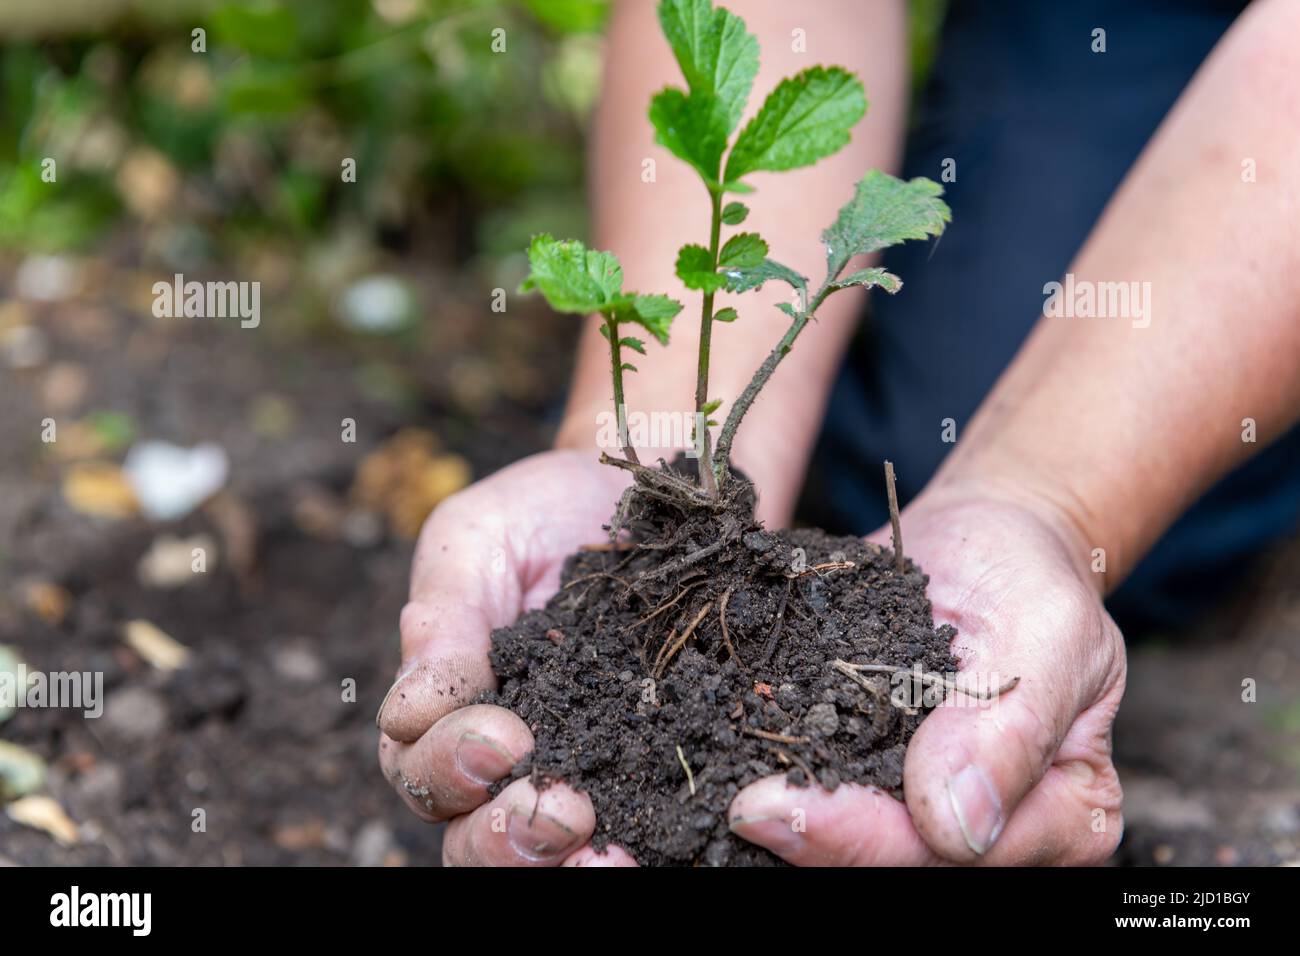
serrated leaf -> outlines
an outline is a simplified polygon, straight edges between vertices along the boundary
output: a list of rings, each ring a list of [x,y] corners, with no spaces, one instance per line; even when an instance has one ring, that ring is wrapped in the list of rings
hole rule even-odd
[[[739,225],[747,218],[749,211],[748,207],[743,203],[736,201],[726,203],[721,212],[721,222],[727,225]]]
[[[609,310],[617,322],[631,322],[642,326],[662,344],[668,343],[671,321],[683,308],[682,303],[663,294],[645,295],[628,293],[612,303]]]
[[[811,68],[780,82],[768,97],[760,110],[741,131],[728,158],[724,180],[731,182],[757,170],[782,171],[809,165],[838,151],[849,141],[851,128],[865,114],[867,103],[861,82],[851,73],[839,67],[819,67]]]
[[[775,279],[785,282],[802,293],[807,290],[807,278],[775,260],[765,259],[755,266],[744,269],[729,269],[724,272],[727,282],[726,288],[732,292],[744,292],[761,287],[768,280]]]
[[[835,278],[854,255],[876,251],[912,239],[920,239],[941,234],[951,215],[949,208],[939,197],[944,192],[940,185],[922,176],[905,182],[878,170],[872,170],[857,184],[854,197],[840,211],[835,222],[822,233],[822,240],[827,248],[828,275]]]
[[[740,233],[730,238],[724,245],[719,254],[719,267],[725,270],[746,269],[758,266],[764,259],[768,251],[768,244],[756,233]]]
[[[553,309],[560,312],[586,314],[602,310],[621,293],[623,273],[617,258],[611,253],[588,249],[578,240],[557,240],[548,234],[540,234],[532,239],[528,251],[531,272],[520,287],[521,292],[538,289]]]
[[[724,286],[727,281],[725,277],[714,270],[711,256],[708,250],[701,246],[693,244],[688,244],[680,248],[676,264],[676,274],[688,288],[706,292],[716,291]]]
[[[678,157],[692,165],[710,185],[717,180],[722,155],[725,150],[728,135],[724,108],[717,98],[709,94],[692,94],[688,96],[680,89],[668,88],[655,95],[652,99],[648,115],[656,132],[656,141]]]
[[[735,129],[750,93],[758,68],[758,42],[739,17],[722,8],[714,8],[709,0],[662,0],[657,11],[661,27],[693,95],[701,95],[715,98],[722,110],[721,134],[724,139]]]
[[[833,283],[832,288],[838,290],[854,286],[870,287],[879,287],[890,294],[896,294],[902,287],[902,282],[899,277],[882,268],[874,267],[857,271]]]
[[[738,317],[738,313],[736,309],[731,307],[726,307],[716,312],[713,317],[714,321],[727,323],[735,321]]]
[[[777,308],[793,319],[797,316],[797,312],[792,304],[785,302],[777,303]]]
[[[640,338],[628,336],[619,339],[620,346],[626,347],[643,355],[647,354],[646,353],[644,341]]]

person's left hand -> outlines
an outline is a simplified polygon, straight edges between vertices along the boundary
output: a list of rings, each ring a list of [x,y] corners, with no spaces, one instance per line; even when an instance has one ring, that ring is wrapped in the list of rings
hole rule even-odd
[[[1069,521],[1051,507],[1014,502],[1005,495],[950,488],[925,493],[903,513],[904,552],[928,573],[936,623],[950,623],[959,630],[953,647],[963,670],[1020,682],[990,705],[949,695],[922,723],[908,747],[904,772],[905,804],[878,789],[846,784],[833,791],[787,785],[783,777],[767,777],[743,789],[731,803],[731,830],[797,865],[921,865],[942,863],[1031,864],[1096,864],[1111,856],[1122,834],[1121,789],[1111,758],[1111,726],[1124,689],[1126,662],[1121,633],[1105,610],[1086,563],[1089,552]],[[887,528],[871,537],[888,544]]]

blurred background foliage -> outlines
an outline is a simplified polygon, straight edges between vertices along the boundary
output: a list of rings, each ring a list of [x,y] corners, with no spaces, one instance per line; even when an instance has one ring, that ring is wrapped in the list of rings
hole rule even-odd
[[[432,245],[446,262],[507,269],[534,230],[583,235],[582,131],[600,84],[601,35],[611,0],[214,0],[36,0],[0,5],[0,250],[46,253],[81,252],[125,225],[148,261],[196,268],[207,262],[246,264],[271,250],[296,261],[320,259],[326,272],[374,247],[401,252]],[[925,71],[946,0],[913,0],[914,64]],[[344,157],[356,159],[357,183],[342,183],[339,165]],[[57,160],[58,188],[40,178],[45,156]],[[492,30],[504,29],[508,56],[492,51]],[[205,30],[206,53],[193,52],[192,30]]]

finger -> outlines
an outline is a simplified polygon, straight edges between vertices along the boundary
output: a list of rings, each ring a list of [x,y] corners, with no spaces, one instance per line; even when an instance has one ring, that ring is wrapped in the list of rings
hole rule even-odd
[[[1098,697],[1098,676],[1106,672],[1088,657],[1107,645],[1100,613],[1082,594],[1043,594],[1037,613],[1013,614],[1014,633],[980,634],[977,626],[966,630],[966,685],[978,679],[993,693],[1010,675],[1020,679],[1015,688],[986,702],[954,692],[923,721],[909,745],[904,770],[904,790],[915,828],[942,858],[966,863],[985,855],[996,844],[1021,801],[1048,771],[1080,712]],[[1109,763],[1099,747],[1088,754],[1097,773]],[[1056,615],[1041,614],[1042,608],[1056,608]]]
[[[1098,775],[1088,763],[1072,761],[1053,766],[1021,802],[995,845],[981,860],[990,865],[1099,865],[1112,856],[1123,834],[1123,820],[1120,811],[1122,796],[1117,776],[1111,766]]]
[[[435,592],[418,601],[411,601],[402,609],[400,621],[404,666],[382,702],[376,720],[380,729],[393,740],[413,743],[438,720],[495,685],[487,651],[492,627],[490,615],[467,598],[458,598],[446,592]]]
[[[512,623],[524,608],[540,605],[555,589],[562,558],[600,535],[604,511],[592,508],[592,491],[622,477],[594,476],[590,462],[576,453],[552,452],[514,464],[440,504],[422,529],[412,566],[410,600],[400,615],[403,669],[378,710],[377,725],[394,740],[412,743],[440,718],[496,684],[488,658],[491,630]]]
[[[783,776],[771,776],[743,788],[733,800],[729,813],[729,827],[739,836],[769,850],[796,866],[920,866],[940,862],[912,826],[905,804],[876,788],[844,783],[831,793],[819,787],[797,787],[788,784]]]
[[[507,776],[515,764],[533,749],[533,734],[521,719],[506,709],[489,705],[472,705],[455,711],[441,719],[414,744],[405,744],[381,735],[380,762],[384,772],[407,804],[426,821],[437,822],[472,810],[488,800],[487,784]]]
[[[595,850],[588,844],[566,858],[562,866],[567,867],[638,867],[639,865],[629,853],[620,847],[612,845],[608,846],[604,852],[599,852]]]
[[[559,866],[571,854],[586,844],[594,831],[595,815],[589,798],[558,782],[538,793],[528,779],[520,779],[509,785],[496,799],[466,815],[455,818],[448,824],[443,844],[443,860],[445,866]]]
[[[799,866],[919,866],[945,863],[921,839],[904,804],[878,789],[847,784],[833,791],[787,786],[783,777],[768,777],[742,790],[733,801],[729,819],[732,831]],[[1122,835],[1121,792],[1112,768],[1098,776],[1087,763],[1073,761],[1051,769],[1020,804],[998,842],[979,862],[988,865],[1095,865],[1111,857]]]

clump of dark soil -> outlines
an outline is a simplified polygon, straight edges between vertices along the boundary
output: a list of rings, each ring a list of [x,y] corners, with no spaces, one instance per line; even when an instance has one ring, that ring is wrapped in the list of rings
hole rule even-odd
[[[535,733],[535,751],[513,770],[541,787],[560,779],[590,795],[597,815],[596,849],[614,842],[644,865],[761,865],[779,862],[775,856],[736,837],[727,829],[727,808],[741,786],[780,772],[794,785],[864,783],[900,795],[906,746],[926,711],[894,704],[891,675],[847,671],[833,662],[884,664],[950,673],[957,667],[948,650],[955,629],[935,626],[925,589],[928,579],[911,561],[896,571],[893,552],[855,537],[831,537],[818,530],[768,532],[753,518],[753,488],[742,478],[732,479],[718,498],[709,500],[675,470],[640,469],[613,522],[618,543],[573,554],[563,571],[560,589],[545,607],[494,633],[491,659],[501,687],[490,699],[519,713]]]

